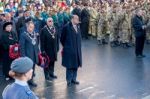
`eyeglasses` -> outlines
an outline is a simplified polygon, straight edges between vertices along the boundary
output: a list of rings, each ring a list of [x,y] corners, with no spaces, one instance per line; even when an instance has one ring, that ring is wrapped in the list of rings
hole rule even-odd
[[[51,20],[47,21],[50,22],[54,22]]]

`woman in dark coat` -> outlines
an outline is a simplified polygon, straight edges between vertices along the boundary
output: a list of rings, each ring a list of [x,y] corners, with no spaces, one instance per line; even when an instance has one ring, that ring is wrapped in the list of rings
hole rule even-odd
[[[26,24],[27,29],[22,32],[24,33],[21,33],[20,40],[19,40],[21,55],[22,57],[26,57],[25,56],[30,58],[34,63],[33,70],[33,75],[34,77],[35,65],[36,63],[37,65],[39,61],[38,58],[39,49],[38,44],[38,35],[39,34],[35,33],[34,28],[34,23],[31,21],[30,21],[27,23]],[[30,85],[34,87],[38,86],[33,82],[33,80],[32,78],[29,82],[29,86]]]
[[[57,33],[53,24],[53,20],[52,18],[48,18],[47,20],[47,24],[45,26],[41,31],[40,35],[41,43],[41,49],[42,55],[48,55],[48,56],[50,60],[50,62],[47,68],[44,68],[45,79],[48,80],[51,78],[55,79],[58,77],[54,75],[54,68],[55,62],[57,59],[57,43],[58,45],[57,40]]]
[[[61,43],[63,47],[62,58],[62,64],[65,68],[66,66],[66,78],[68,86],[70,86],[72,84],[78,84],[80,83],[76,81],[77,75],[77,71],[80,66],[82,66],[82,61],[81,44],[81,34],[80,29],[78,23],[79,25],[79,17],[77,15],[73,15],[72,17],[71,15],[71,22],[66,25],[63,29],[61,37]]]
[[[12,30],[12,22],[6,22],[5,24],[4,22],[3,29],[4,30],[2,36],[2,40],[3,54],[3,72],[6,79],[7,80],[11,79],[10,78],[9,74],[10,66],[10,65],[13,60],[13,58],[12,60],[9,56],[9,49],[10,45],[14,45],[14,44],[18,43],[16,32],[15,34]]]

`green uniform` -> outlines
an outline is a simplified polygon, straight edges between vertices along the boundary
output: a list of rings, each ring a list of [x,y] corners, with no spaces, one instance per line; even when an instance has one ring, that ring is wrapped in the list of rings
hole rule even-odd
[[[90,9],[90,17],[89,30],[89,34],[93,35],[91,36],[96,36],[96,31],[97,33],[96,28],[97,16],[98,14],[96,9],[92,7]]]
[[[108,29],[108,20],[107,13],[106,12],[102,12],[100,15],[100,18],[98,24],[98,35],[97,40],[100,41],[101,45],[103,43],[101,42],[106,42],[106,38]]]

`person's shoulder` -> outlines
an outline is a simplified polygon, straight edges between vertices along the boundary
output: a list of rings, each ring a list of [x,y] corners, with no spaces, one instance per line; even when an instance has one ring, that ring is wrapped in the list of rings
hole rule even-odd
[[[41,30],[41,32],[45,32],[47,27],[46,24]]]
[[[28,88],[30,87],[24,87],[25,91],[25,93],[29,98],[30,99],[38,99],[38,97]]]
[[[70,26],[71,22],[69,22],[62,27],[64,28],[70,28]]]
[[[18,19],[18,23],[19,22],[25,18],[23,17],[19,17]]]
[[[25,38],[27,36],[27,32],[24,30],[23,29],[20,35],[20,37]]]
[[[7,85],[4,89],[2,93],[2,95],[4,98],[11,85]]]

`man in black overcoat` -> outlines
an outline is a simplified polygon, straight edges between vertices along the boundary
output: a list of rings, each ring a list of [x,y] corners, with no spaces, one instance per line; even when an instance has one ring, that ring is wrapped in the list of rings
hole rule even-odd
[[[70,86],[73,84],[79,84],[79,82],[75,79],[77,78],[77,74],[78,68],[82,66],[82,61],[81,44],[81,34],[79,24],[79,17],[76,15],[72,15],[71,20],[70,24],[69,22],[66,26],[64,26],[61,37],[61,43],[63,47],[62,54],[62,64],[66,69],[66,75],[67,85]]]

